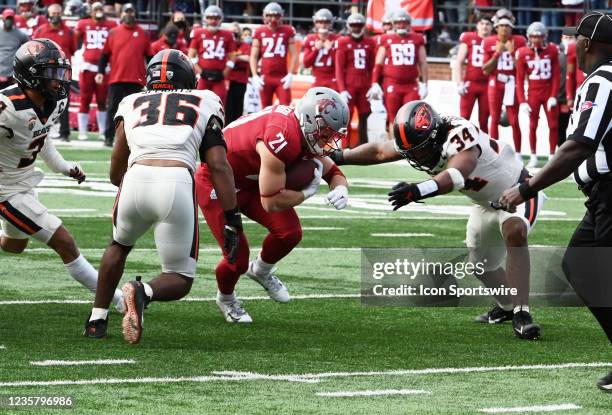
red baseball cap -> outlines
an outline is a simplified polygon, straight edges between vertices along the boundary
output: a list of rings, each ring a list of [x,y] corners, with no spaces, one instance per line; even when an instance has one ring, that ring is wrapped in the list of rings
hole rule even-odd
[[[15,12],[13,9],[9,8],[5,8],[2,13],[2,17],[5,18],[9,17],[13,17],[15,16]]]

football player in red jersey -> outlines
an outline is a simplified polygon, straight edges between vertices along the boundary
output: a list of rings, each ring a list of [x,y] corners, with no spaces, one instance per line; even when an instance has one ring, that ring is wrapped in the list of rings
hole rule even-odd
[[[295,108],[282,105],[269,106],[260,112],[244,116],[230,124],[223,130],[227,148],[227,157],[233,170],[240,212],[269,230],[257,259],[249,263],[249,248],[245,234],[241,233],[234,263],[230,263],[226,253],[215,270],[218,286],[217,303],[227,322],[250,323],[252,318],[244,311],[234,293],[235,286],[240,276],[245,273],[265,288],[271,298],[282,303],[290,300],[288,291],[275,274],[275,264],[287,255],[301,240],[302,232],[298,216],[294,208],[316,193],[322,177],[331,189],[326,198],[338,210],[345,208],[348,200],[347,181],[343,174],[326,155],[338,147],[338,143],[346,134],[349,118],[348,107],[337,92],[328,88],[316,87],[310,89],[298,103]],[[202,163],[196,173],[198,203],[212,232],[219,244],[223,247],[225,218],[224,213],[215,191],[209,167]],[[313,180],[307,188],[302,191],[285,190],[286,169],[305,158],[314,160],[317,166]]]
[[[79,65],[80,71],[79,77],[80,99],[78,118],[79,140],[87,139],[87,135],[89,119],[89,108],[95,92],[97,106],[96,119],[100,136],[103,137],[107,119],[106,104],[108,89],[107,76],[104,76],[102,84],[97,84],[94,78],[98,71],[98,63],[110,30],[118,25],[115,22],[105,18],[102,2],[92,3],[90,18],[80,19],[74,32],[77,42],[83,45],[83,62]]]
[[[28,36],[31,38],[37,28],[47,23],[46,17],[38,13],[35,0],[17,0],[18,11],[18,15],[14,18],[15,26]]]
[[[207,25],[203,28],[195,30],[190,44],[189,55],[192,58],[196,68],[196,72],[200,74],[200,78],[197,88],[211,90],[217,94],[221,99],[223,103],[225,103],[227,92],[225,77],[234,65],[232,61],[228,60],[229,55],[235,50],[235,43],[233,35],[230,31],[221,29],[221,24],[223,17],[223,12],[218,6],[212,5],[205,8],[204,15]]]
[[[313,21],[315,26],[315,33],[308,35],[304,41],[304,46],[303,65],[306,69],[312,67],[312,73],[315,79],[312,86],[324,86],[336,90],[338,89],[335,74],[335,69],[334,65],[335,59],[335,43],[337,35],[330,30],[334,19],[333,14],[327,9],[324,8],[317,11],[313,17]]]
[[[577,62],[575,37],[572,41],[568,42],[566,52],[567,58],[566,81],[567,104],[570,109],[573,108],[577,90],[586,78],[585,72],[578,68]]]
[[[453,70],[453,79],[456,83],[458,92],[460,96],[460,116],[466,119],[470,119],[475,102],[478,101],[478,114],[479,126],[482,131],[488,132],[489,105],[488,102],[487,87],[488,77],[483,73],[484,55],[483,43],[485,38],[491,35],[492,23],[488,16],[482,15],[478,21],[475,32],[465,32],[461,34],[459,48]]]
[[[295,29],[289,25],[282,24],[282,19],[284,12],[279,3],[271,2],[264,7],[263,13],[264,25],[256,28],[253,38],[250,60],[250,65],[253,85],[261,91],[262,108],[273,104],[273,97],[275,93],[281,105],[289,105],[291,101],[291,85],[293,74],[297,72],[299,61],[299,57],[294,43]],[[290,59],[290,70],[287,69],[287,51],[289,51]],[[261,60],[261,73],[258,69],[258,65]]]
[[[411,17],[405,9],[398,9],[392,14],[393,28],[393,33],[381,36],[379,40],[374,69],[372,75],[372,84],[367,95],[368,99],[377,98],[383,94],[391,133],[391,126],[399,108],[404,104],[408,102],[425,98],[427,94],[428,70],[424,39],[422,35],[410,31]],[[379,81],[382,74],[383,84],[382,90]],[[419,75],[424,83],[419,84]]]
[[[375,43],[374,39],[365,35],[365,27],[366,21],[364,16],[358,13],[352,13],[347,20],[347,26],[349,30],[349,34],[338,38],[336,50],[336,77],[340,94],[348,104],[350,114],[356,108],[359,115],[359,143],[367,143],[367,118],[371,111],[369,102],[366,96],[371,84],[370,80],[375,58]],[[342,144],[346,146],[347,142]]]
[[[521,133],[518,118],[518,111],[519,107],[516,92],[516,86],[515,53],[517,49],[526,45],[526,40],[523,36],[511,34],[514,26],[514,18],[511,12],[505,9],[500,9],[493,18],[494,26],[497,34],[487,37],[484,41],[484,61],[483,72],[489,77],[488,96],[489,108],[491,116],[490,123],[490,136],[494,139],[499,139],[499,126],[503,105],[506,109],[507,116],[512,130],[515,149],[518,158],[520,157],[521,143]]]
[[[528,45],[518,49],[516,53],[517,91],[521,109],[529,115],[530,124],[529,139],[531,150],[531,157],[527,167],[535,167],[537,163],[536,148],[537,141],[536,134],[541,106],[543,106],[546,114],[549,129],[550,159],[556,150],[558,138],[558,112],[557,97],[559,93],[560,79],[559,52],[557,45],[547,42],[547,28],[540,22],[534,22],[527,28]],[[524,89],[525,78],[528,82],[527,98]]]

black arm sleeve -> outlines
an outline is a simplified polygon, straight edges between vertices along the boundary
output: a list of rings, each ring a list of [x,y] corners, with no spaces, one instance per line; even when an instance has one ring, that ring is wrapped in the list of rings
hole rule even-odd
[[[98,73],[101,74],[105,74],[106,68],[109,60],[109,56],[105,54],[101,54],[98,64]]]
[[[222,146],[227,150],[227,146],[222,132],[222,123],[216,116],[212,116],[209,121],[204,134],[199,150],[200,160],[204,163],[206,159],[205,157],[207,150],[215,146]]]

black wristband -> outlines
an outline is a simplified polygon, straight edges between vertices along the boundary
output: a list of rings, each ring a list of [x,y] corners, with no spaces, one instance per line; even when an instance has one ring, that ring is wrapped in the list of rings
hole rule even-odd
[[[532,199],[532,198],[536,197],[538,192],[533,190],[530,186],[528,181],[524,181],[519,185],[518,189],[521,196],[525,201]]]
[[[344,163],[344,157],[343,150],[339,149],[334,151],[328,155],[333,162],[338,166],[343,165]]]
[[[224,213],[225,218],[226,222],[226,226],[227,225],[231,226],[242,232],[243,228],[240,212],[238,208],[233,208],[235,209],[225,210]]]

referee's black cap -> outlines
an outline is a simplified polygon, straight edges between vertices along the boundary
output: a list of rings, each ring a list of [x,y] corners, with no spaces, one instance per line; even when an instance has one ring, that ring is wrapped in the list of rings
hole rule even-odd
[[[577,35],[582,35],[596,42],[612,44],[612,15],[600,12],[590,12],[582,18],[577,27],[570,29],[572,34]]]

